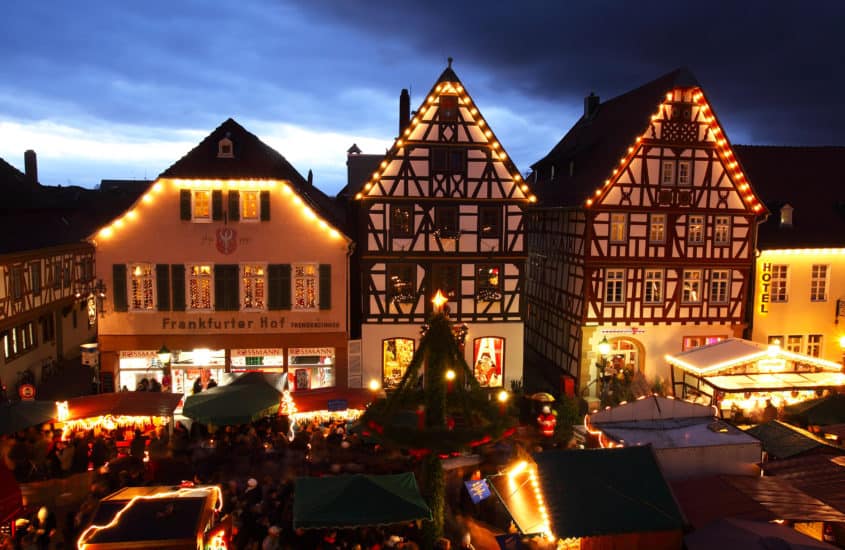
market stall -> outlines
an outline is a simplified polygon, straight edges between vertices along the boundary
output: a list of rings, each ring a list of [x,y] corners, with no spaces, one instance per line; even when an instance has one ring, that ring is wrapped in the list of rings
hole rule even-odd
[[[841,364],[819,358],[785,350],[776,345],[767,345],[742,339],[730,338],[714,344],[703,346],[675,355],[664,356],[671,368],[672,385],[675,396],[703,403],[716,405],[724,416],[739,416],[755,421],[766,419],[783,407],[820,396],[827,390],[833,391],[845,385],[845,377]]]
[[[283,395],[260,373],[247,373],[240,376],[226,386],[219,386],[188,396],[182,411],[184,416],[202,423],[220,425],[244,424],[278,412]]]
[[[33,400],[29,401],[22,400],[0,405],[0,434],[13,434],[17,432],[31,427],[53,422],[56,420],[57,412],[57,407],[55,402],[51,401],[39,401]]]

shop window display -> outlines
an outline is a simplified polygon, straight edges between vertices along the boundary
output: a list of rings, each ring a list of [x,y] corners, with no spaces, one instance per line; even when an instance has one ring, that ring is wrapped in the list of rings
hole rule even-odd
[[[335,387],[335,348],[289,348],[288,353],[288,379],[290,386],[296,391]]]
[[[383,387],[387,389],[392,389],[398,386],[408,367],[413,357],[415,348],[415,342],[413,339],[401,338],[383,340]]]
[[[502,387],[503,383],[504,361],[504,339],[496,337],[484,337],[474,339],[473,356],[474,372],[476,379],[482,387]]]

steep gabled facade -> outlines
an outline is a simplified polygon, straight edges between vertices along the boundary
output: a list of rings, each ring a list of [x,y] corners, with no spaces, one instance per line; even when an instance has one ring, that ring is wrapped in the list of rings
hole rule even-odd
[[[253,371],[287,374],[293,394],[326,394],[347,389],[347,283],[350,240],[346,235],[329,199],[310,184],[279,154],[230,118],[185,156],[160,175],[147,193],[121,216],[92,236],[97,256],[97,276],[109,282],[110,294],[98,329],[103,372],[114,374],[115,386],[132,389],[145,378],[167,381],[158,352],[164,347],[171,352],[172,391],[189,395],[196,382],[205,387],[211,379],[224,384],[232,372]]]
[[[547,156],[532,166],[541,205],[530,214],[527,343],[548,379],[554,383],[560,374],[575,377],[583,389],[595,378],[598,343],[607,338],[613,360],[644,373],[648,379],[669,378],[663,356],[730,336],[740,336],[746,324],[747,302],[751,291],[757,221],[767,212],[757,198],[700,86],[686,70],[679,70],[602,104],[593,94],[585,100],[585,114]]]
[[[446,68],[407,125],[400,123],[400,134],[376,170],[359,188],[352,201],[356,212],[360,285],[361,328],[365,380],[380,380],[388,388],[398,385],[418,340],[421,326],[433,308],[431,300],[438,290],[445,296],[451,316],[465,332],[465,357],[474,364],[482,385],[497,387],[522,376],[523,326],[522,281],[525,257],[523,214],[526,206],[535,199],[452,68]]]

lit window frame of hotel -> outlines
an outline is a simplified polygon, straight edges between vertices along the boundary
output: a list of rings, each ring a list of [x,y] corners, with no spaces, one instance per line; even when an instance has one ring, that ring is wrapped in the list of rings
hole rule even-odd
[[[809,334],[807,338],[806,355],[814,357],[820,357],[822,348],[823,340],[823,334]]]
[[[828,286],[830,267],[828,264],[813,264],[811,267],[810,302],[826,302],[828,299]]]
[[[783,345],[783,349],[790,352],[797,353],[801,353],[804,346],[804,336],[800,334],[790,334],[786,336],[786,341]]]
[[[724,305],[729,303],[730,299],[730,270],[710,270],[710,283],[709,302],[712,304]]]
[[[128,265],[128,310],[135,312],[151,312],[156,310],[156,289],[155,268],[154,264],[146,262],[133,262]]]
[[[242,311],[267,311],[267,264],[257,263],[242,263],[240,266],[240,302]],[[247,296],[250,289],[252,290],[252,303],[248,303]],[[250,269],[259,270],[259,273],[251,274],[246,272]],[[257,293],[261,294],[259,304],[255,305],[259,298],[253,298]]]
[[[205,223],[211,223],[213,215],[212,197],[213,193],[212,189],[208,188],[204,188],[202,189],[191,189],[191,218],[192,222]],[[201,201],[197,199],[202,195],[208,199]],[[201,210],[203,203],[206,207],[206,210]]]
[[[291,264],[291,271],[292,297],[291,310],[294,311],[306,312],[319,310],[319,291],[319,264],[310,262],[300,262]],[[309,290],[313,290],[310,303],[308,295]],[[310,268],[311,273],[307,273]]]
[[[788,303],[788,298],[789,268],[788,264],[774,264],[771,266],[770,297],[770,303]]]
[[[240,221],[248,223],[259,223],[261,220],[261,190],[246,190],[242,189],[238,191],[239,197],[238,197],[240,213]]]
[[[192,263],[186,265],[186,280],[188,300],[186,311],[193,312],[210,312],[214,310],[214,265],[209,263]],[[204,281],[208,281],[208,306],[197,305],[202,297],[199,295],[200,285]],[[202,272],[196,275],[193,268],[208,269],[207,273]],[[196,295],[192,284],[195,280],[197,282]]]
[[[713,237],[713,246],[728,246],[731,242],[731,220],[730,216],[714,216]]]

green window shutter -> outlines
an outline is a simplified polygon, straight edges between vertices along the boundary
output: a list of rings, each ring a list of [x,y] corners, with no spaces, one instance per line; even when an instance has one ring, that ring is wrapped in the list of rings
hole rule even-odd
[[[220,311],[236,311],[239,309],[238,289],[238,274],[239,266],[236,264],[232,265],[224,264],[216,264],[214,268],[215,310]]]
[[[270,221],[270,191],[264,190],[260,192],[260,221]]]
[[[228,219],[231,221],[239,221],[239,202],[239,192],[236,190],[228,190]]]
[[[291,309],[291,266],[288,264],[272,264],[268,266],[268,310],[276,310]]]
[[[192,219],[191,204],[192,197],[191,194],[191,190],[187,189],[181,189],[180,192],[180,219],[184,221],[189,221]]]
[[[212,219],[215,221],[219,221],[223,219],[223,205],[222,190],[212,190]]]
[[[170,267],[168,264],[157,264],[155,268],[156,272],[157,310],[162,311],[166,311],[170,310],[170,279],[169,275]]]
[[[172,309],[175,311],[185,311],[186,307],[185,284],[185,266],[182,264],[172,264],[171,267]]]
[[[331,264],[320,264],[319,269],[319,308],[323,310],[331,308]]]
[[[113,264],[113,278],[112,282],[113,296],[114,311],[119,312],[123,312],[128,311],[127,282],[127,266],[124,264]]]

